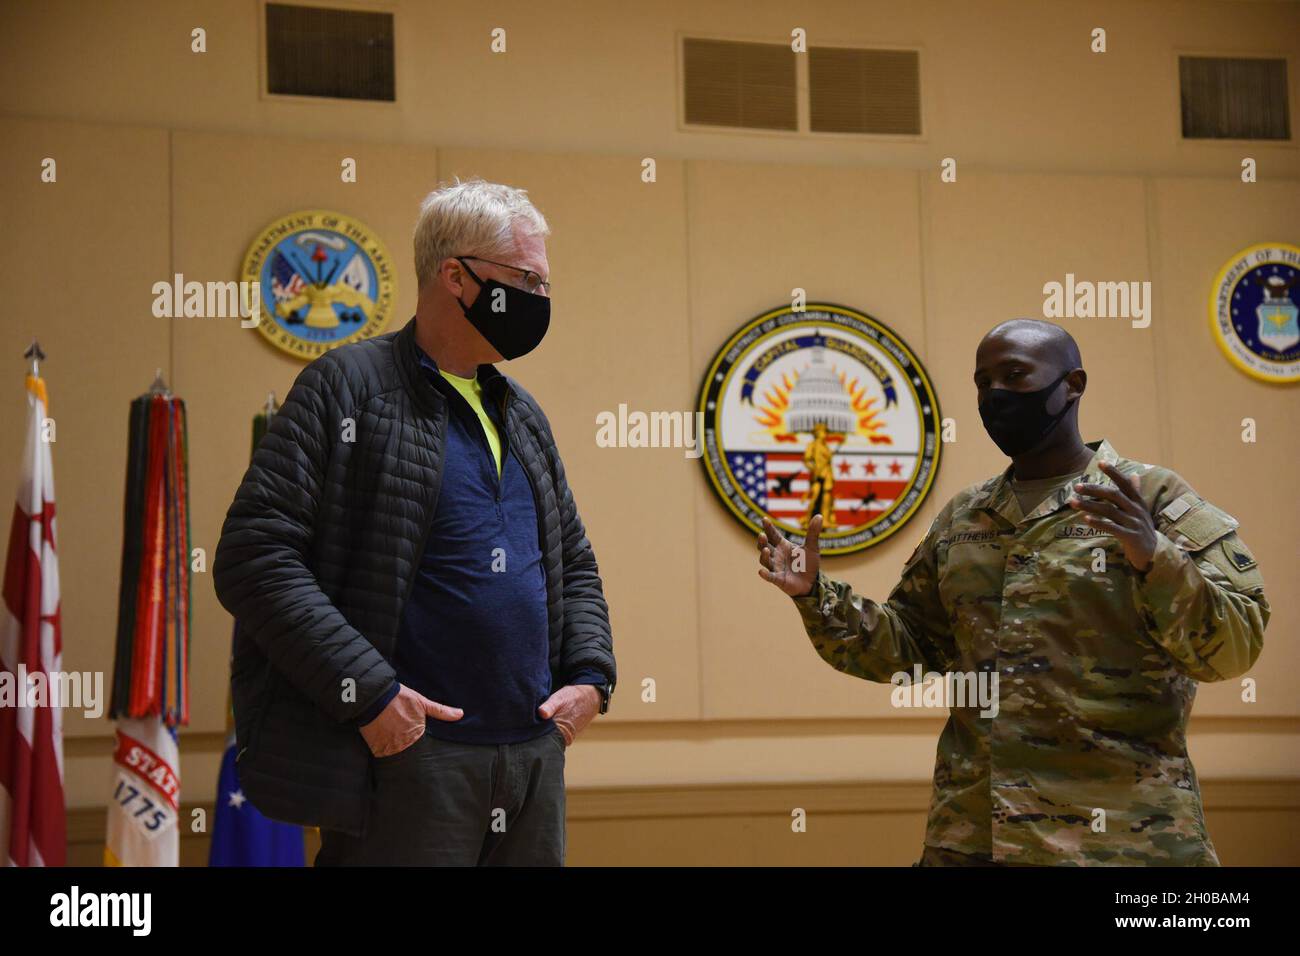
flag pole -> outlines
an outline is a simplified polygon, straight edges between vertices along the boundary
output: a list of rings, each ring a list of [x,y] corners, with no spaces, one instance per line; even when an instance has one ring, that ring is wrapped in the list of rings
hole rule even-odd
[[[166,384],[161,367],[157,368],[155,378],[149,389],[149,395],[161,395],[164,397],[170,397],[172,393]]]
[[[37,339],[34,336],[31,344],[24,353],[24,358],[31,360],[31,375],[34,377],[40,377],[40,362],[44,360],[46,356],[44,352],[41,348]]]

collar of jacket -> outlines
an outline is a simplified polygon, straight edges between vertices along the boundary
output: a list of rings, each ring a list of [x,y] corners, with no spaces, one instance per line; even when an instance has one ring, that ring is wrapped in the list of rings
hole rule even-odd
[[[989,480],[971,500],[968,506],[974,510],[984,510],[992,512],[1012,526],[1046,516],[1065,506],[1073,491],[1073,485],[1078,482],[1108,485],[1114,484],[1100,469],[1102,462],[1115,466],[1120,458],[1106,439],[1094,442],[1085,443],[1094,453],[1080,478],[1050,495],[1027,515],[1022,515],[1012,487],[1010,477],[1013,466],[1009,466],[999,475]]]
[[[415,340],[416,320],[413,316],[394,338],[394,346],[398,371],[408,392],[430,412],[437,413],[440,403],[447,401],[447,393],[441,390],[454,388],[440,375],[436,376],[436,382],[424,373],[420,363],[421,350]],[[476,375],[486,396],[504,411],[506,403],[513,393],[506,376],[490,364],[482,364],[477,367]]]

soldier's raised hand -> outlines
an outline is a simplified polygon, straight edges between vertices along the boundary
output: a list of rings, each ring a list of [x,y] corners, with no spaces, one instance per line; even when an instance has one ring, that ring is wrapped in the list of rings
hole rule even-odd
[[[820,560],[818,546],[819,537],[823,524],[822,515],[816,514],[809,524],[805,543],[802,547],[795,545],[784,537],[767,517],[763,519],[764,532],[758,535],[760,567],[757,574],[791,596],[803,596],[810,593],[817,579]]]
[[[1116,487],[1112,488],[1090,483],[1073,484],[1074,495],[1067,502],[1074,510],[1084,512],[1083,520],[1091,526],[1109,532],[1120,542],[1127,560],[1138,570],[1145,571],[1150,567],[1158,542],[1153,518],[1141,496],[1140,487],[1136,477],[1124,474],[1109,463],[1100,463],[1100,470],[1112,479]]]

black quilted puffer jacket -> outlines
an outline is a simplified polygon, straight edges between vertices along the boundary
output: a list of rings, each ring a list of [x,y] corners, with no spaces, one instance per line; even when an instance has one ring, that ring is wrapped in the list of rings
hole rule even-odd
[[[239,774],[242,791],[262,813],[274,819],[360,834],[371,787],[371,755],[355,721],[396,678],[392,662],[404,605],[412,589],[439,494],[449,408],[418,364],[414,318],[402,330],[332,350],[304,368],[258,446],[227,515],[212,569],[217,596],[237,622],[231,673]],[[554,688],[585,667],[596,667],[615,683],[611,631],[596,560],[573,500],[548,421],[530,394],[490,366],[482,366],[485,397],[503,408],[509,444],[523,464],[534,492],[548,598],[550,666]]]

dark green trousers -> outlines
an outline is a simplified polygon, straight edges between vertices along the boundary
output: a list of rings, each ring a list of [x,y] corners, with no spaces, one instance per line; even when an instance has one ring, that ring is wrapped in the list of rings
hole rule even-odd
[[[378,865],[419,866],[563,866],[565,850],[565,745],[560,731],[556,729],[537,738],[514,744],[491,745],[452,743],[426,735],[398,754],[372,760],[372,798],[364,832],[360,837],[323,829],[315,866]]]

